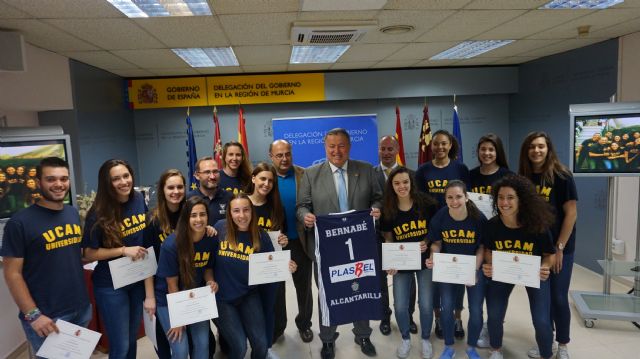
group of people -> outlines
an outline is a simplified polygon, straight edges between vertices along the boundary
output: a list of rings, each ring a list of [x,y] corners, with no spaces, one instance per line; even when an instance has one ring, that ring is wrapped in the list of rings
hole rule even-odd
[[[591,138],[584,140],[580,145],[576,147],[577,167],[582,169],[597,170],[637,170],[640,166],[640,132],[634,131],[633,133],[624,131],[615,133],[610,131],[593,133]]]
[[[36,174],[36,167],[27,167],[23,165],[9,165],[4,168],[0,168],[0,214],[10,214],[17,210],[25,208],[33,204],[39,200],[40,196],[40,192],[37,187]]]
[[[382,242],[420,242],[422,269],[414,271],[377,270],[383,294],[381,333],[388,336],[393,312],[402,338],[395,355],[406,359],[411,351],[411,334],[419,331],[413,315],[417,295],[422,357],[432,358],[431,331],[435,319],[435,334],[444,339],[445,347],[440,358],[453,358],[455,339],[466,336],[461,319],[465,289],[468,296],[467,357],[480,358],[476,347],[491,347],[491,359],[502,358],[503,321],[513,285],[492,281],[491,250],[542,256],[540,289],[527,288],[537,344],[528,354],[531,358],[551,358],[554,326],[559,358],[568,358],[569,320],[568,290],[573,262],[577,194],[571,173],[559,162],[549,136],[539,131],[528,135],[522,144],[518,175],[509,171],[501,139],[490,133],[478,141],[479,166],[470,171],[457,159],[459,147],[454,136],[443,129],[434,133],[431,145],[434,159],[414,171],[397,164],[398,143],[394,136],[383,136],[379,143],[380,163],[376,166],[350,158],[351,140],[347,131],[338,127],[327,132],[324,138],[326,161],[305,169],[294,165],[291,143],[276,139],[269,147],[270,163],[250,164],[241,144],[232,141],[223,146],[221,169],[213,157],[199,158],[194,169],[199,186],[188,193],[185,177],[176,169],[165,170],[158,179],[157,206],[149,211],[141,194],[134,190],[134,171],[125,160],[108,160],[99,168],[97,196],[82,229],[77,210],[63,202],[70,185],[68,163],[54,157],[43,159],[36,171],[42,199],[16,214],[7,222],[1,254],[4,258],[6,282],[20,310],[19,319],[35,352],[48,334],[58,330],[54,322],[59,318],[86,327],[92,315],[82,270],[83,261],[98,261],[92,276],[96,305],[107,331],[110,358],[135,358],[137,334],[144,311],[157,317],[157,353],[160,358],[211,358],[218,347],[231,358],[243,358],[251,345],[251,358],[278,358],[271,346],[283,334],[287,324],[284,283],[249,286],[248,281],[248,254],[275,250],[266,231],[281,231],[276,242],[292,253],[289,269],[292,273],[298,308],[295,323],[302,341],[313,341],[311,275],[319,276],[315,255],[315,216],[351,210],[368,210],[379,224],[379,235],[371,241],[381,247]],[[170,327],[166,294],[207,285],[216,295],[219,317],[213,320],[219,334],[217,343],[209,320],[181,327]],[[477,282],[469,286],[432,282],[433,252],[476,255]],[[115,290],[107,262],[125,256],[137,260],[146,257],[151,246],[158,259],[157,275]],[[376,356],[369,320],[352,323],[355,342],[366,356]],[[319,325],[322,359],[335,358],[336,327]],[[493,195],[494,217],[487,219],[469,199],[466,190]],[[393,275],[393,310],[391,310],[386,275]],[[485,298],[488,311],[486,327],[483,314]]]

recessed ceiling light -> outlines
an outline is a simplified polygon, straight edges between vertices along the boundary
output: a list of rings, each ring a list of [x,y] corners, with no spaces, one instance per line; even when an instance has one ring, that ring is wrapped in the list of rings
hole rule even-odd
[[[461,43],[430,58],[430,60],[460,59],[466,59],[474,57],[484,53],[506,45],[511,43],[515,40],[485,40],[481,41],[466,41]]]
[[[229,66],[239,66],[237,59],[231,47],[222,47],[220,48],[192,48],[172,49],[173,52],[180,57],[192,67],[206,67]]]
[[[624,0],[553,0],[539,8],[542,9],[604,9],[618,4],[624,2]]]
[[[336,45],[332,46],[293,46],[290,59],[290,64],[319,63],[334,63],[351,47],[348,45]]]
[[[106,0],[123,13],[130,18],[158,17],[177,16],[201,16],[212,15],[211,11],[206,0]]]
[[[414,27],[410,25],[389,25],[391,26],[386,26],[379,29],[379,31],[385,34],[395,35],[402,34],[409,32],[414,30]]]

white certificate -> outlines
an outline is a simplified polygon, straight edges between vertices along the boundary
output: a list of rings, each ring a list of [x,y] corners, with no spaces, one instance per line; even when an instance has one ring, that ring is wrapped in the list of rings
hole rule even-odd
[[[152,343],[154,348],[158,348],[157,342],[156,331],[156,316],[150,316],[145,309],[143,312],[143,319],[145,334]]]
[[[439,282],[457,284],[472,285],[476,285],[476,256],[470,255],[439,253],[433,253],[433,282]]]
[[[249,254],[249,285],[253,285],[277,282],[286,281],[291,275],[289,271],[290,250],[283,250],[283,251]]]
[[[492,278],[495,281],[536,288],[540,288],[540,273],[541,257],[532,255],[519,254],[497,251],[492,251],[492,267],[493,271]]]
[[[117,289],[136,282],[143,280],[156,274],[157,269],[157,265],[155,253],[153,247],[149,247],[147,250],[147,255],[142,259],[134,261],[129,257],[122,257],[108,262],[112,278],[114,289]]]
[[[382,269],[385,270],[389,269],[402,270],[418,270],[422,269],[420,245],[420,242],[411,242],[401,243],[395,242],[397,243],[382,243]]]
[[[493,210],[493,199],[492,195],[488,194],[483,194],[472,192],[467,192],[468,197],[485,216],[488,219],[494,217]]]
[[[282,250],[282,246],[278,243],[278,238],[281,232],[279,231],[269,231],[267,232],[270,238],[275,251],[280,251]]]
[[[174,328],[187,325],[212,319],[218,317],[218,311],[215,296],[210,286],[206,286],[188,290],[167,294],[167,300],[170,323],[171,328]]]
[[[78,359],[83,359],[90,358],[102,334],[83,327],[58,319],[56,323],[60,333],[53,333],[49,334],[36,354],[39,357],[55,359],[59,358]]]

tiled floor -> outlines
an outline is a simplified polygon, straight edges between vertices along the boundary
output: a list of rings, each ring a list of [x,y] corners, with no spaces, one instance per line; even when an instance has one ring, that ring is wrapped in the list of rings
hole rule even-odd
[[[611,358],[638,358],[640,350],[640,331],[630,323],[604,320],[598,321],[593,329],[585,328],[582,320],[572,306],[571,341],[569,348],[572,359]],[[504,349],[505,358],[526,358],[526,352],[534,343],[534,335],[525,292],[523,288],[516,288],[511,296],[505,324]],[[281,358],[320,358],[321,343],[317,336],[317,315],[313,318],[315,337],[310,344],[301,342],[293,321],[296,312],[295,293],[292,283],[288,283],[287,292],[287,299],[289,322],[284,338],[273,346]],[[379,358],[395,358],[395,350],[400,341],[400,335],[392,319],[392,334],[386,337],[380,334],[377,322],[372,322],[373,332],[371,339],[376,346]],[[336,343],[336,358],[366,358],[354,343],[350,325],[337,328],[341,334]],[[573,276],[571,290],[601,291],[602,277],[576,265]],[[155,358],[155,353],[151,344],[145,337],[138,341],[138,358]],[[410,358],[421,358],[419,337],[412,336],[412,350]],[[434,357],[437,359],[443,347],[443,341],[433,337]],[[465,346],[464,341],[458,341],[455,346],[458,353],[457,358],[465,358],[464,351]],[[613,282],[612,292],[626,292],[627,288]],[[488,358],[489,354],[488,350],[478,350],[483,358]],[[91,359],[108,358],[103,354],[95,354]],[[216,354],[216,358],[225,358],[220,354]],[[27,358],[26,353],[23,358]]]

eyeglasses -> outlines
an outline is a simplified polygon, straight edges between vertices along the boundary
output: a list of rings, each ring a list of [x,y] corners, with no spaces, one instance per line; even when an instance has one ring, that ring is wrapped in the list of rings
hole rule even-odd
[[[204,171],[196,171],[200,174],[207,175],[205,176],[217,175],[219,172],[219,170],[208,170]]]
[[[291,152],[286,152],[288,153],[280,153],[273,155],[274,157],[278,159],[282,159],[286,157],[291,157]]]

